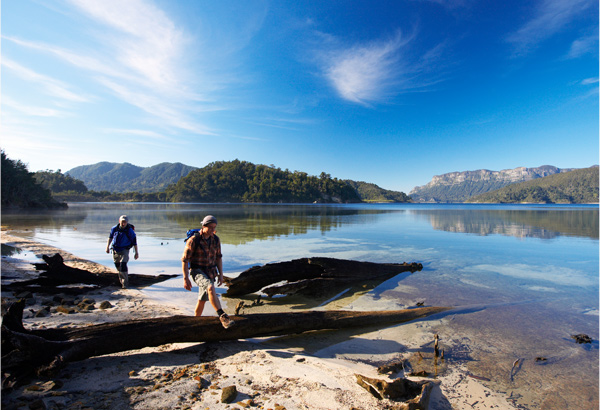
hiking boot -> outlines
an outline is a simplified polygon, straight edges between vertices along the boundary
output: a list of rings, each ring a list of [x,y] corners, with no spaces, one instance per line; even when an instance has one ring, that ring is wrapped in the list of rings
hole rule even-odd
[[[224,313],[219,318],[224,328],[227,329],[233,326],[235,322],[234,321],[230,319],[228,315]]]

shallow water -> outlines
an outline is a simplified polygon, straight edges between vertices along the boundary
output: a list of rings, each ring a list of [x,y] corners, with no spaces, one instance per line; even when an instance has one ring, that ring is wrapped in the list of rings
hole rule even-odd
[[[540,397],[528,392],[540,388],[548,376],[571,382],[575,391],[587,393],[591,401],[578,401],[579,409],[598,402],[598,297],[599,293],[598,206],[476,205],[242,205],[217,204],[72,204],[68,210],[33,213],[2,214],[2,225],[27,230],[19,233],[69,251],[78,256],[111,266],[113,258],[104,252],[109,231],[121,214],[128,214],[138,236],[140,260],[130,262],[130,273],[180,273],[183,242],[187,229],[198,227],[205,214],[214,214],[219,220],[218,233],[223,244],[225,274],[232,277],[251,266],[311,256],[323,256],[377,262],[421,262],[425,269],[411,275],[403,274],[356,294],[339,295],[337,299],[313,301],[280,298],[272,302],[283,309],[314,307],[365,310],[388,310],[415,306],[417,302],[464,308],[458,313],[440,318],[439,326],[445,326],[449,361],[466,355],[458,346],[468,346],[469,367],[495,382],[500,389],[518,391],[518,403],[533,408],[559,408],[570,388],[557,389],[555,380]],[[144,290],[148,295],[193,311],[196,293],[183,290],[179,277]],[[577,333],[586,333],[596,341],[591,345],[577,345],[569,336]],[[334,347],[320,353],[335,356],[335,344],[348,350],[348,343],[331,337],[324,342]],[[517,381],[506,378],[517,357],[524,361]],[[378,333],[377,337],[400,340],[401,326]],[[534,365],[534,359],[540,356],[549,358],[544,365]],[[232,310],[237,301],[224,298],[227,309]],[[398,348],[397,343],[385,344],[389,353]],[[313,352],[319,351],[315,342]]]

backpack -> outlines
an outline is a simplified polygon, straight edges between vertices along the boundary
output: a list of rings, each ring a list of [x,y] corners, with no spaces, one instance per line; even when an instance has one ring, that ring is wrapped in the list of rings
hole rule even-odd
[[[189,229],[186,234],[186,239],[185,237],[184,242],[187,242],[191,237],[192,239],[192,247],[194,247],[199,246],[200,248],[207,257],[208,255],[207,251],[204,248],[201,243],[197,242],[198,241],[194,242],[195,237],[200,235],[201,229],[201,228],[197,229]]]
[[[187,242],[187,240],[194,236],[197,232],[199,234],[201,230],[201,228],[199,229],[189,229],[186,234],[186,239],[185,237],[184,242]]]
[[[133,224],[128,223],[126,227],[125,226],[125,230],[121,229],[120,224],[116,224],[115,228],[118,228],[111,242],[111,246],[113,249],[119,235],[122,234],[128,237],[129,239],[129,235],[126,232],[127,228],[131,228],[135,235],[135,228]],[[133,244],[125,248],[130,250],[132,246],[133,248]]]

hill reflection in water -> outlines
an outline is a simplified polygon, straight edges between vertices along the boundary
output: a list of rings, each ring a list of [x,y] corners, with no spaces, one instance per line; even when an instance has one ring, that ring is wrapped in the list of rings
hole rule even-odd
[[[599,239],[599,215],[598,208],[591,210],[578,209],[574,210],[560,209],[551,210],[529,209],[511,210],[467,209],[448,210],[444,209],[416,210],[413,213],[428,220],[434,229],[448,232],[465,233],[484,235],[498,234],[520,238],[552,239],[562,235],[584,237]]]

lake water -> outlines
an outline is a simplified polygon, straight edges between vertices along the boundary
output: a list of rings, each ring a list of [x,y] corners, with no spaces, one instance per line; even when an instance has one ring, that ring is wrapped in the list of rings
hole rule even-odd
[[[428,205],[399,204],[306,205],[172,204],[145,204],[99,203],[95,204],[71,204],[69,210],[34,213],[2,214],[2,224],[25,230],[19,234],[62,248],[81,257],[112,267],[112,258],[104,252],[109,231],[121,214],[128,214],[138,236],[140,259],[130,263],[130,273],[159,274],[180,274],[184,235],[189,228],[197,228],[206,214],[214,215],[219,219],[218,234],[222,242],[225,275],[234,276],[251,266],[312,256],[322,256],[376,262],[420,262],[425,268],[413,274],[402,274],[359,294],[296,304],[278,301],[283,308],[325,308],[368,310],[387,310],[414,307],[418,301],[428,306],[459,306],[463,313],[440,318],[438,330],[449,346],[449,357],[463,358],[471,371],[483,375],[500,390],[514,394],[516,403],[531,408],[587,408],[598,404],[599,213],[597,205],[564,206],[550,205]],[[148,296],[182,306],[192,315],[196,293],[183,291],[181,276],[144,290]],[[349,342],[325,338],[325,343],[339,348],[321,350],[321,354],[353,356]],[[519,380],[507,379],[516,358],[524,361]],[[584,333],[595,339],[591,345],[577,345],[569,335]],[[399,338],[399,332],[390,331],[376,335],[385,338]],[[238,300],[223,298],[227,310],[231,311]],[[579,396],[576,407],[566,398],[571,391]],[[311,352],[319,352],[323,345],[315,342]],[[546,357],[542,365],[535,364],[535,357]],[[394,348],[402,349],[401,340],[395,339]],[[383,347],[382,354],[391,354]]]

